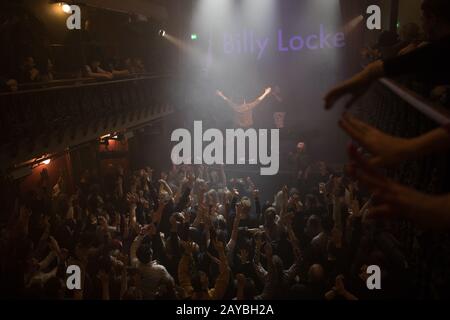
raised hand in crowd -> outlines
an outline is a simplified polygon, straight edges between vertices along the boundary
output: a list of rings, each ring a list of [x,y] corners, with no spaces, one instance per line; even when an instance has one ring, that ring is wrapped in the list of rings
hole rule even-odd
[[[338,275],[335,280],[335,286],[329,291],[325,294],[325,299],[328,300],[332,300],[336,298],[338,296],[340,296],[346,300],[358,300],[358,298],[348,291],[345,286],[344,281],[344,276],[342,275]]]

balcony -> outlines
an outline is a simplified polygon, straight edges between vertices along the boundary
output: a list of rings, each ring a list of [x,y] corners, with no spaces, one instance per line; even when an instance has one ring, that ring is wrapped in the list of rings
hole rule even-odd
[[[361,103],[358,110],[360,117],[372,125],[385,132],[395,136],[404,137],[414,137],[425,133],[439,126],[439,124],[422,113],[403,100],[391,90],[382,82],[377,82]],[[450,153],[446,155],[431,156],[415,161],[406,162],[399,168],[389,173],[404,184],[408,184],[419,190],[430,193],[446,193],[450,192],[450,168],[448,164],[450,160]],[[447,110],[439,110],[444,113]]]
[[[429,298],[433,296],[445,297],[446,293],[443,288],[450,283],[450,278],[448,271],[450,264],[450,239],[447,233],[440,233],[421,230],[408,221],[403,221],[396,225],[397,236],[411,264],[408,269],[412,272],[411,279],[415,279],[414,285],[421,289],[421,296],[416,298]],[[448,118],[448,111],[440,107],[432,106],[436,116],[433,120],[401,98],[388,87],[385,82],[377,82],[359,104],[356,111],[359,117],[384,132],[401,137],[415,137],[438,127],[437,118],[441,115]],[[435,194],[450,193],[450,153],[429,156],[415,161],[408,161],[395,169],[389,170],[388,174],[403,184],[411,186],[426,193]],[[410,94],[405,91],[406,95]]]
[[[70,147],[78,146],[97,139],[101,136],[116,131],[136,128],[154,120],[164,117],[172,113],[171,95],[166,82],[171,81],[171,76],[150,76],[149,75],[113,81],[97,82],[87,79],[60,81],[54,82],[50,88],[43,84],[34,85],[17,92],[0,94],[0,107],[3,113],[0,125],[2,132],[0,140],[0,145],[3,151],[0,157],[0,165],[3,170],[10,169],[16,164],[39,158],[43,155],[51,155],[63,152]]]

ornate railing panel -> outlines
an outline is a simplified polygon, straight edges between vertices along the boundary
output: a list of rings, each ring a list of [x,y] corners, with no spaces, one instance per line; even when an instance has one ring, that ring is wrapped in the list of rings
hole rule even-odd
[[[164,116],[172,112],[172,96],[169,83],[171,76],[153,76],[113,81],[92,83],[22,91],[14,93],[0,94],[0,106],[2,113],[0,124],[2,131],[0,138],[0,144],[2,151],[0,158],[0,164],[2,169],[10,168],[12,164],[17,163],[38,157],[44,154],[50,154],[61,151],[70,146],[76,146],[95,139],[104,134],[127,128],[131,128]]]
[[[450,283],[450,275],[448,271],[450,267],[450,233],[439,233],[420,230],[408,222],[401,222],[399,226],[398,235],[411,264],[412,278],[414,284],[419,290],[422,298],[433,298],[438,297],[442,298],[446,296],[444,288],[449,287]],[[378,81],[357,106],[357,112],[359,117],[383,131],[396,136],[405,137],[414,137],[429,131],[439,126],[436,122],[424,115],[387,88],[385,84]],[[396,169],[389,170],[388,174],[400,182],[411,186],[424,192],[435,194],[450,193],[450,153],[428,156],[418,160],[405,162]]]
[[[93,83],[24,91],[10,94],[0,94],[0,108],[2,108],[0,145],[3,151],[0,156],[1,168],[8,168],[13,164],[46,154],[60,152],[70,146],[76,146],[94,140],[104,134],[127,128],[132,128],[172,113],[173,98],[175,94],[169,91],[173,86],[167,84],[174,79],[167,76],[156,76],[107,82]],[[408,222],[399,223],[398,234],[410,262],[415,286],[421,290],[422,297],[443,297],[444,289],[450,285],[450,240],[449,233],[433,233],[417,229]],[[376,83],[359,104],[357,112],[361,118],[383,131],[393,135],[405,137],[414,137],[436,128],[438,124],[412,107],[381,83]],[[450,192],[450,153],[429,156],[418,160],[406,162],[394,170],[389,170],[389,175],[402,183],[407,184],[425,192],[437,194]]]

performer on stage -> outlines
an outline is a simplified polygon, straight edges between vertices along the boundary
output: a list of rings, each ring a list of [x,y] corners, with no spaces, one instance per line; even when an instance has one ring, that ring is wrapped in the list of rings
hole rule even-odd
[[[272,91],[272,88],[267,88],[263,94],[258,98],[254,101],[250,103],[246,103],[245,101],[240,105],[235,103],[230,99],[224,95],[221,91],[217,90],[217,95],[226,101],[229,105],[234,110],[235,114],[235,126],[239,128],[251,128],[253,125],[253,109],[259,105]]]

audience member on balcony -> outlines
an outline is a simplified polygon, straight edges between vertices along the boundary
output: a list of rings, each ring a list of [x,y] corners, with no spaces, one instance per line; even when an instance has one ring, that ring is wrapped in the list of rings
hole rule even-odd
[[[403,55],[412,51],[426,44],[423,40],[420,34],[420,28],[417,24],[413,23],[409,23],[401,27],[400,32],[400,38],[401,42],[400,45],[401,49],[398,53],[399,55]]]
[[[448,128],[441,127],[433,130],[421,136],[410,139],[395,137],[388,135],[356,118],[346,112],[340,121],[340,126],[354,139],[362,145],[366,150],[370,152],[372,156],[367,161],[368,165],[376,167],[392,167],[406,160],[414,159],[436,152],[442,152],[450,148],[450,137]]]
[[[129,76],[131,72],[128,68],[125,60],[117,57],[114,57],[108,65],[108,71],[112,73],[114,78],[119,78]]]
[[[442,85],[434,88],[431,93],[431,99],[436,102],[446,107],[450,107],[450,85]]]
[[[135,73],[142,74],[146,73],[147,72],[144,64],[141,58],[134,58],[132,61],[132,65],[135,72]]]
[[[391,58],[397,55],[402,55],[426,44],[421,38],[420,31],[420,27],[414,23],[409,23],[401,27],[398,36],[395,32],[389,31],[383,31],[380,35],[377,44],[373,47],[366,47],[361,52],[364,61],[372,62],[379,59],[384,59]]]
[[[393,57],[397,55],[399,50],[400,50],[400,42],[399,35],[394,31],[383,31],[380,35],[377,44],[375,45],[375,49],[379,51],[379,56],[381,59],[385,59]]]
[[[36,68],[36,64],[34,59],[32,56],[28,56],[23,59],[19,68],[19,71],[17,79],[19,83],[23,83],[38,82],[41,80],[40,75],[40,71]]]
[[[379,60],[368,65],[363,71],[329,91],[325,97],[325,103],[326,109],[332,108],[334,104],[344,96],[348,94],[353,98],[347,103],[347,107],[351,106],[360,96],[365,93],[375,79],[385,76],[392,77],[408,74],[415,74],[425,81],[435,85],[441,85],[450,83],[450,1],[446,0],[424,0],[422,5],[423,23],[423,28],[430,43],[406,54],[385,60]]]
[[[388,135],[346,113],[340,122],[341,127],[370,154],[370,158],[363,158],[361,151],[352,146],[349,151],[352,162],[349,171],[353,176],[366,185],[374,192],[374,200],[376,204],[371,210],[371,214],[389,217],[401,216],[413,220],[423,227],[437,229],[450,229],[450,194],[438,196],[423,194],[413,189],[399,184],[383,176],[375,170],[379,167],[394,166],[405,160],[417,158],[435,152],[442,152],[450,149],[450,130],[446,128],[439,128],[421,136],[411,139],[399,138]]]
[[[128,70],[129,70],[130,74],[141,74],[145,73],[145,68],[143,64],[141,59],[138,58],[132,59],[129,57],[124,59],[124,68]]]
[[[42,70],[44,70],[41,75],[41,81],[48,82],[55,80],[54,73],[54,66],[52,61],[50,60],[52,59],[48,59],[45,68]]]
[[[123,60],[123,68],[129,71],[130,74],[135,74],[137,73],[135,67],[134,67],[132,59],[129,57],[128,57]]]
[[[354,147],[350,148],[349,152],[353,162],[349,169],[350,174],[361,182],[367,185],[374,194],[375,206],[372,210],[372,215],[395,216],[400,215],[413,220],[423,227],[439,229],[450,229],[450,195],[437,196],[427,195],[408,187],[403,186],[383,176],[375,170],[375,166],[395,165],[404,160],[437,151],[447,150],[450,146],[450,131],[448,127],[436,129],[422,136],[412,139],[405,139],[389,136],[366,124],[346,115],[340,123],[344,130],[365,149],[371,153],[373,157],[368,160],[363,158],[359,151]],[[376,79],[383,76],[393,76],[410,73],[416,73],[436,85],[448,84],[450,73],[450,2],[446,0],[425,0],[422,5],[424,28],[430,44],[398,57],[382,61],[378,61],[370,65],[363,71],[330,91],[325,98],[326,108],[330,108],[344,95],[349,94],[353,97],[346,106],[349,106],[366,91],[372,82]]]
[[[366,65],[374,61],[381,59],[385,59],[391,57],[396,56],[398,52],[402,47],[402,43],[399,38],[396,32],[390,31],[382,31],[379,36],[376,44],[373,46],[366,47],[361,50],[361,53],[363,64]]]
[[[18,90],[18,84],[17,80],[13,79],[3,78],[5,77],[0,76],[0,92],[5,92],[11,91],[9,92],[14,92]]]
[[[114,76],[112,72],[110,72],[106,71],[100,67],[100,63],[101,64],[99,60],[94,58],[93,60],[92,58],[88,65],[85,66],[86,73],[87,77],[104,80],[112,80]]]

